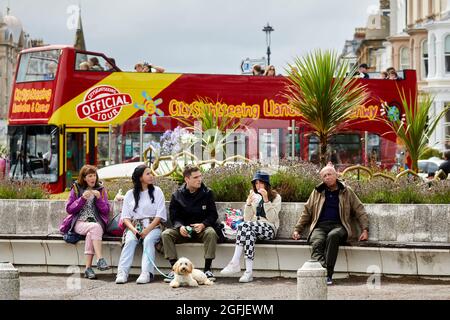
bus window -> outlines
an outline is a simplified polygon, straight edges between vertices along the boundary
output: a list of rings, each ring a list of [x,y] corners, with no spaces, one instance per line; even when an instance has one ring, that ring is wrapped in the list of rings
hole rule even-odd
[[[139,161],[140,157],[140,140],[139,133],[133,133],[127,133],[125,136],[124,156],[123,158],[125,163],[128,162],[134,162]],[[147,149],[152,141],[158,143],[160,143],[163,133],[156,132],[150,133],[145,132],[143,138],[144,145],[143,148],[144,150]]]
[[[61,50],[46,50],[48,51],[31,52],[22,54],[20,60],[16,82],[19,83],[37,81],[49,81],[55,78],[58,66]]]
[[[345,167],[349,165],[356,164],[361,164],[362,156],[362,149],[360,137],[360,134],[348,133],[340,134],[333,135],[330,140],[331,152],[327,159],[335,164],[340,165]]]
[[[309,140],[308,157],[308,161],[309,161],[315,164],[319,164],[320,161],[319,156],[319,138],[315,135],[311,135]]]
[[[362,151],[360,135],[356,133],[345,133],[341,134],[336,134],[331,137],[328,144],[327,162],[330,161],[339,169],[342,167],[346,167],[352,164],[360,164],[362,159],[361,155]],[[308,160],[317,164],[319,163],[319,138],[315,135],[311,135],[309,141],[309,151]]]
[[[368,134],[367,148],[368,154],[368,160],[371,166],[379,165],[381,162],[380,163],[381,157],[381,149],[380,136],[376,134]]]
[[[280,136],[282,136],[282,129],[258,129],[258,135],[259,139],[258,144],[259,144],[258,148],[260,160],[261,163],[272,163],[276,162],[281,158],[283,158],[281,145]]]
[[[23,127],[25,126],[15,127],[12,126],[8,128],[9,143],[11,159],[9,178],[20,179],[32,178],[38,181],[50,183],[58,181],[58,129],[54,126],[33,126]]]
[[[88,145],[89,145],[88,137],[88,133],[87,129],[83,130],[83,129],[78,130],[76,129],[66,129],[66,170],[71,173],[68,177],[77,178],[80,170],[86,164],[88,164],[87,158],[87,154],[89,153]],[[66,182],[68,187],[70,188],[72,181],[68,178]]]
[[[107,132],[101,132],[97,133],[97,167],[100,168],[106,166],[110,164],[108,160],[109,155],[108,151],[109,145],[109,133]]]
[[[110,69],[107,62],[102,56],[83,53],[78,53],[76,54],[75,65],[75,70],[80,71],[106,71]]]
[[[239,156],[246,157],[246,142],[247,138],[245,133],[241,132],[237,132],[231,134],[227,136],[226,141],[226,154],[225,156],[226,158],[235,156]],[[240,162],[241,160],[237,159],[239,160],[235,160],[236,162]]]

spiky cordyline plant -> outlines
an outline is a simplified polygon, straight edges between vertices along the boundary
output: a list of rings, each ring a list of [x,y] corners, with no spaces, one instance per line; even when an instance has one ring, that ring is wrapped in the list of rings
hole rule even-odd
[[[404,89],[397,88],[400,96],[404,113],[401,117],[397,117],[393,119],[385,117],[381,119],[395,132],[397,136],[402,142],[410,156],[412,164],[412,170],[418,173],[418,161],[427,148],[431,136],[435,130],[439,122],[446,113],[450,110],[450,106],[445,106],[441,112],[433,117],[429,117],[431,108],[433,104],[434,99],[428,92],[413,96],[410,91],[408,98],[406,95]],[[388,106],[387,103],[383,103],[381,113],[384,117],[395,106]]]
[[[340,62],[336,52],[316,50],[302,58],[296,58],[294,63],[287,70],[289,82],[285,96],[291,105],[302,114],[303,120],[318,137],[320,146],[319,153],[321,166],[325,166],[328,140],[333,135],[347,126],[351,115],[358,106],[364,104],[368,96],[366,85],[360,84],[354,76],[356,72],[356,67],[348,72],[348,62],[344,60]]]

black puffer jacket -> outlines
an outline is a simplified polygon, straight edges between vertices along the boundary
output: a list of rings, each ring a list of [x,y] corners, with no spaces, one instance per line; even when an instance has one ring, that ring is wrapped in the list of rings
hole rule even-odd
[[[218,217],[217,211],[212,190],[208,188],[202,183],[201,187],[194,193],[192,193],[187,189],[185,184],[172,194],[171,202],[169,206],[170,220],[172,223],[174,228],[179,228],[179,227],[197,223],[203,223],[206,227],[210,226],[215,228]]]

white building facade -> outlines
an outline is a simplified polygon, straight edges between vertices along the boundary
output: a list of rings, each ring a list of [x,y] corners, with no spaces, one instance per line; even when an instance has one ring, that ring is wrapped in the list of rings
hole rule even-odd
[[[450,105],[450,1],[446,0],[390,0],[391,14],[390,19],[390,35],[387,39],[391,47],[391,56],[392,66],[398,70],[409,69],[416,69],[419,91],[431,93],[434,98],[434,104],[430,116],[434,116],[442,111],[445,105]],[[442,151],[450,149],[450,112],[448,112],[439,123],[428,145]]]
[[[6,145],[6,122],[8,114],[8,110],[12,86],[15,73],[18,53],[23,49],[31,47],[31,41],[23,29],[22,24],[19,19],[9,14],[9,8],[4,16],[0,11],[0,145]]]

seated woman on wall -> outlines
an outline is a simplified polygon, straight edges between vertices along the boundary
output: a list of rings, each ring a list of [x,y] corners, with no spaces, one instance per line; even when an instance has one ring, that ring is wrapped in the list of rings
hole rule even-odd
[[[132,175],[132,179],[134,187],[125,194],[121,218],[127,229],[124,234],[125,242],[120,257],[118,268],[118,273],[116,279],[116,284],[122,284],[127,282],[129,271],[131,267],[136,247],[139,242],[143,241],[143,249],[141,267],[141,273],[136,282],[138,284],[144,284],[153,281],[154,277],[155,244],[160,241],[161,232],[160,223],[166,221],[167,217],[164,194],[160,188],[154,185],[154,177],[151,172],[150,168],[145,165],[139,165],[134,171]]]
[[[240,258],[244,250],[246,270],[238,282],[245,283],[253,281],[252,273],[256,239],[265,240],[271,240],[275,238],[277,230],[279,226],[279,213],[281,209],[281,197],[276,191],[271,189],[269,174],[259,171],[257,171],[252,180],[253,188],[250,192],[245,205],[244,214],[244,222],[239,225],[236,238],[236,243],[234,255],[229,263],[221,272],[222,275],[229,275],[235,273],[240,272]]]
[[[110,268],[105,260],[102,256],[102,237],[109,219],[109,215],[110,207],[106,190],[101,184],[99,180],[96,167],[90,165],[86,165],[81,168],[77,181],[73,185],[66,206],[67,216],[60,227],[62,234],[74,230],[77,234],[86,236],[85,241],[86,268],[84,274],[86,278],[95,279],[96,275],[92,268],[92,264],[94,253],[97,257],[97,269],[101,271],[107,270]]]

